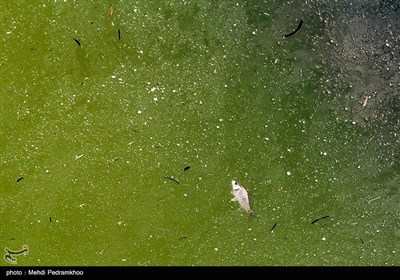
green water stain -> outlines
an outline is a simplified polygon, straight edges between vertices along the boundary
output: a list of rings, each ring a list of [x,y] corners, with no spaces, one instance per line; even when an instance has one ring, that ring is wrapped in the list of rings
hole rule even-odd
[[[384,119],[372,118],[365,123],[343,110],[348,104],[339,97],[353,94],[346,80],[338,82],[334,76],[339,72],[322,46],[330,40],[319,38],[329,27],[316,10],[297,1],[292,4],[274,1],[268,6],[258,1],[191,1],[81,2],[77,3],[17,2],[12,4],[1,2],[4,18],[0,26],[4,34],[1,52],[1,177],[1,246],[11,248],[29,245],[29,255],[18,257],[18,264],[26,265],[398,265],[398,185],[399,179],[396,135],[391,128],[397,126],[395,101]],[[248,189],[256,218],[249,218],[236,202],[231,202],[230,181],[236,179]],[[290,40],[282,40],[282,35],[298,23],[299,15],[294,15],[294,10],[301,11],[305,26]]]

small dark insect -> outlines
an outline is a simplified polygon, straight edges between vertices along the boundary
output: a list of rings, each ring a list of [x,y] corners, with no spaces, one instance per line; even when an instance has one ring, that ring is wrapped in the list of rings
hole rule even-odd
[[[177,183],[177,184],[181,184],[175,179],[170,177],[164,176],[164,178],[171,180]]]
[[[73,39],[81,48],[81,44],[77,39],[73,38]]]
[[[328,216],[325,216],[318,218],[315,220],[310,223],[313,224],[323,219],[328,218],[330,217]]]
[[[184,236],[180,238],[179,241],[186,239],[187,239],[187,236]]]
[[[30,50],[37,50],[34,48],[30,48]]]
[[[49,218],[50,222],[52,222],[52,218],[50,216]]]
[[[23,177],[21,177],[17,179],[17,182],[19,182],[25,178]]]
[[[291,36],[298,32],[302,26],[304,21],[301,19],[296,29],[292,32],[283,36],[283,38],[286,38]]]
[[[272,227],[270,231],[271,233],[277,225],[277,223],[275,223]]]
[[[190,169],[192,167],[188,166],[187,166],[182,170],[186,171]]]
[[[118,39],[121,40],[121,32],[119,28],[118,31]]]

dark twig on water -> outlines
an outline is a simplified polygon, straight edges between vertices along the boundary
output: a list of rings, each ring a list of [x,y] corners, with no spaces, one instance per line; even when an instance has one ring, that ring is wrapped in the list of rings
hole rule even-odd
[[[81,44],[77,39],[73,38],[73,39],[81,48]]]
[[[165,176],[163,177],[170,180],[171,180],[177,183],[178,184],[180,184],[177,180],[171,177]]]
[[[328,214],[327,216],[325,216],[318,218],[311,222],[311,224],[313,224],[323,219],[328,218],[329,218]]]
[[[301,19],[296,29],[292,32],[283,36],[283,38],[286,38],[291,36],[298,32],[302,26],[304,21]]]

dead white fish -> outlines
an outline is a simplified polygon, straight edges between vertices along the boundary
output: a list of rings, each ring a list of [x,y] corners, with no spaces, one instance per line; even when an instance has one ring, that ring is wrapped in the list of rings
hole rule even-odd
[[[251,209],[249,199],[248,194],[245,188],[241,186],[234,180],[232,182],[232,193],[234,196],[235,197],[231,200],[237,200],[242,208],[246,210],[248,214],[253,214],[253,210]]]

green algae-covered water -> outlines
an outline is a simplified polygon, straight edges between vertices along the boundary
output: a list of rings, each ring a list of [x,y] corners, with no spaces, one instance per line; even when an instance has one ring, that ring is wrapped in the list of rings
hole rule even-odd
[[[395,1],[272,1],[9,1],[1,0],[1,78],[0,245],[2,266],[90,265],[95,266],[182,266],[369,265],[400,265],[400,211],[399,174],[400,111],[399,78],[400,38],[399,2]],[[231,198],[231,180],[236,180],[248,190],[255,215],[251,218]],[[294,35],[282,38],[296,29],[302,19],[304,23]]]

